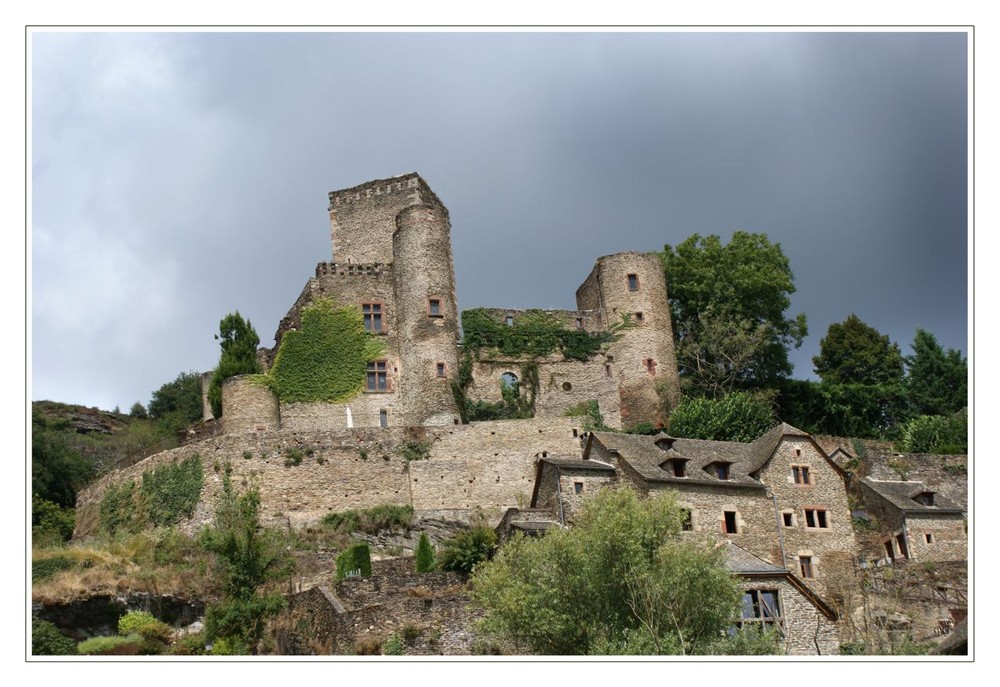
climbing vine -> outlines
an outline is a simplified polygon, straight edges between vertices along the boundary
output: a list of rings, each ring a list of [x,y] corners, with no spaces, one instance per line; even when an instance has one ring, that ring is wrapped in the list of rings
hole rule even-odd
[[[100,507],[100,528],[111,535],[117,532],[135,532],[147,526],[165,527],[177,524],[183,519],[192,516],[204,482],[203,469],[200,457],[196,454],[178,463],[165,465],[143,473],[141,486],[132,481],[109,487],[103,496]]]
[[[367,363],[384,355],[384,343],[376,336],[366,331],[362,314],[355,306],[336,308],[331,299],[318,299],[302,309],[300,330],[288,331],[284,335],[273,365],[263,381],[277,394],[281,402],[339,402],[347,400],[361,392],[365,384]]]
[[[537,359],[558,352],[567,360],[586,361],[598,353],[603,346],[619,339],[623,330],[635,325],[627,316],[604,332],[588,332],[582,329],[566,327],[560,319],[542,310],[526,310],[508,325],[489,310],[478,308],[462,311],[463,349],[479,360],[482,350],[494,350],[504,357]]]

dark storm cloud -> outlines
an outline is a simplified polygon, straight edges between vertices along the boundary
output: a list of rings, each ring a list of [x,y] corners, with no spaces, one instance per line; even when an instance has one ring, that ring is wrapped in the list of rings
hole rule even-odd
[[[33,396],[110,407],[148,399],[151,391],[183,370],[211,368],[219,353],[212,336],[222,315],[237,308],[254,322],[265,345],[318,261],[330,259],[326,192],[409,171],[420,171],[450,209],[460,306],[573,307],[573,294],[599,255],[625,250],[657,250],[697,232],[764,231],[789,254],[798,285],[792,311],[807,313],[812,334],[796,357],[796,376],[806,377],[826,326],[854,312],[907,348],[916,327],[929,328],[949,347],[966,348],[966,39],[964,34],[411,33],[407,34],[33,34],[33,284]]]

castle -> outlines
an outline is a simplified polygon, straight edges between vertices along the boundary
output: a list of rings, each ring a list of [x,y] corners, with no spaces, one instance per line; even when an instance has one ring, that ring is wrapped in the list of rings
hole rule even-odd
[[[576,293],[577,311],[478,309],[460,337],[448,211],[419,175],[408,174],[329,193],[333,262],[321,262],[276,330],[274,347],[257,351],[264,370],[276,368],[285,338],[304,329],[303,315],[318,305],[354,306],[381,353],[361,363],[367,369],[360,389],[337,401],[287,400],[249,376],[232,377],[222,385],[223,418],[196,427],[184,445],[114,469],[78,495],[76,537],[94,533],[101,528],[102,499],[109,488],[141,480],[144,473],[198,455],[205,466],[205,483],[193,514],[178,525],[191,533],[211,519],[225,463],[236,480],[259,485],[264,521],[288,527],[310,526],[328,513],[387,504],[411,506],[419,518],[467,522],[475,513],[506,530],[538,531],[572,523],[583,499],[598,488],[627,486],[646,496],[660,489],[676,490],[686,515],[683,537],[714,537],[731,547],[728,558],[758,614],[766,597],[787,615],[744,617],[745,622],[781,622],[788,653],[834,653],[862,609],[856,568],[877,558],[951,562],[965,558],[964,481],[942,486],[892,482],[886,473],[864,483],[864,493],[889,527],[873,551],[856,538],[842,462],[854,459],[842,449],[828,453],[811,435],[782,423],[749,445],[596,431],[592,419],[577,410],[595,405],[602,424],[614,429],[663,424],[680,395],[665,277],[658,256],[631,252],[600,257]],[[546,334],[587,344],[578,350],[483,344],[471,353],[470,339],[485,332],[516,332],[523,322],[539,326]],[[522,419],[465,422],[465,402],[494,404],[517,397]],[[944,597],[923,614],[931,629],[962,601]]]
[[[355,305],[363,314],[366,329],[384,341],[384,356],[369,363],[364,392],[342,403],[277,404],[244,380],[233,380],[223,389],[223,422],[227,433],[256,429],[442,426],[460,424],[460,413],[451,387],[459,372],[460,333],[448,210],[420,176],[408,174],[329,193],[333,262],[321,262],[276,331],[274,349],[261,349],[259,358],[265,370],[272,364],[286,332],[300,328],[303,309],[325,297],[340,305]],[[575,406],[595,400],[607,426],[618,428],[645,423],[662,426],[669,406],[678,402],[679,387],[666,285],[660,260],[653,254],[621,253],[601,257],[576,293],[577,311],[545,310],[544,317],[567,328],[595,334],[620,328],[622,332],[588,360],[569,359],[555,352],[540,359],[494,355],[473,361],[467,394],[473,401],[499,402],[504,386],[518,382],[518,372],[528,361],[537,366],[538,390],[518,386],[521,394],[533,392],[534,417],[559,417]],[[506,326],[515,326],[535,311],[496,309],[484,312]]]

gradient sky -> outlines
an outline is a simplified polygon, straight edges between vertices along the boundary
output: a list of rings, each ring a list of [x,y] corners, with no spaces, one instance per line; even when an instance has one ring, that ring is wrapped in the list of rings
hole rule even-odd
[[[31,34],[31,221],[32,397],[126,410],[182,371],[211,369],[218,360],[217,322],[236,308],[251,320],[266,345],[318,262],[331,260],[327,191],[417,170],[450,210],[459,306],[573,308],[574,293],[599,255],[675,245],[694,233],[764,232],[782,246],[791,263],[797,288],[789,314],[806,313],[811,334],[792,355],[796,378],[813,378],[812,360],[829,325],[854,313],[909,351],[916,328],[930,329],[944,346],[967,351],[968,149],[967,37],[965,33],[98,33],[37,31]]]

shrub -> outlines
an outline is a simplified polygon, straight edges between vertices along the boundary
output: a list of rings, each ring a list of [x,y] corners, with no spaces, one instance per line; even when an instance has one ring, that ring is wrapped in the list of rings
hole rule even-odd
[[[496,535],[492,529],[484,527],[478,527],[468,532],[464,532],[444,542],[439,553],[439,566],[444,570],[470,574],[477,563],[489,559],[496,543]]]
[[[185,518],[191,517],[200,495],[204,479],[201,458],[196,454],[176,464],[163,466],[143,474],[140,491],[146,518],[150,524],[160,527],[175,525]]]
[[[284,463],[285,467],[297,466],[301,464],[303,457],[302,452],[296,449],[290,448],[285,451],[285,459]]]
[[[387,639],[384,644],[382,650],[383,655],[389,655],[394,656],[403,655],[404,651],[404,644],[398,633],[392,633]]]
[[[360,531],[370,534],[377,534],[383,529],[408,528],[413,518],[413,510],[411,506],[401,506],[389,504],[382,504],[371,508],[360,511],[354,510],[329,513],[320,520],[324,526],[345,533]]]
[[[32,655],[41,656],[66,655],[77,655],[76,643],[70,638],[62,634],[53,623],[32,616],[32,630],[31,651]]]
[[[206,654],[204,632],[197,632],[185,636],[176,641],[171,647],[169,653],[176,655],[190,656],[195,655],[202,655]]]
[[[32,540],[34,546],[57,545],[70,539],[73,533],[75,522],[75,511],[71,508],[63,508],[53,502],[43,499],[37,494],[32,495]]]
[[[415,568],[417,572],[431,572],[434,568],[434,552],[426,533],[421,533],[415,555]]]
[[[55,557],[32,560],[32,583],[41,581],[53,576],[60,571],[72,568],[74,565],[73,560],[60,556]]]
[[[131,611],[119,619],[118,630],[120,635],[125,636],[137,634],[148,640],[160,643],[164,645],[169,644],[173,638],[173,631],[170,626],[156,618],[151,614],[145,611]]]
[[[382,643],[378,638],[372,637],[367,637],[356,640],[353,647],[354,651],[357,655],[378,655],[380,652],[382,647]]]
[[[910,421],[903,427],[899,450],[907,452],[922,453],[960,454],[967,452],[967,415],[963,412],[952,416],[920,416]]]
[[[400,630],[400,634],[403,640],[407,645],[411,645],[419,636],[421,632],[421,628],[417,625],[413,623],[405,623]]]
[[[701,398],[684,398],[670,416],[669,433],[676,437],[710,440],[746,442],[753,441],[774,425],[774,415],[769,404],[747,393],[735,392],[721,399]]]
[[[143,638],[137,634],[126,636],[111,636],[93,637],[77,644],[77,653],[83,655],[140,655],[143,645]]]
[[[414,461],[424,460],[428,458],[430,453],[430,446],[428,442],[408,441],[400,450],[400,454],[407,463]]]
[[[337,571],[336,576],[338,580],[346,578],[349,573],[360,571],[361,577],[369,577],[372,571],[369,544],[362,542],[358,542],[351,545],[337,557]]]

